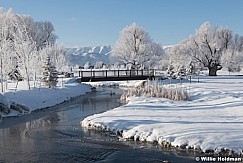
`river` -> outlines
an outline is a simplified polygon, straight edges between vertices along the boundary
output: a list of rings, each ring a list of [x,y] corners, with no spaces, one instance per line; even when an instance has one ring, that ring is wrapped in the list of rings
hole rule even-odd
[[[135,142],[130,141],[124,142],[118,140],[116,136],[111,133],[86,130],[80,126],[80,121],[89,115],[103,112],[121,105],[118,100],[122,92],[120,89],[108,88],[103,89],[98,89],[97,92],[93,92],[79,98],[71,102],[60,105],[50,109],[35,111],[30,114],[19,117],[13,117],[4,119],[0,124],[0,163],[16,162],[20,163],[31,162],[55,163],[66,162],[128,162],[164,162],[162,161],[186,163],[194,162],[193,158],[184,153],[161,149],[158,145],[149,143]],[[110,92],[116,93],[111,95]]]

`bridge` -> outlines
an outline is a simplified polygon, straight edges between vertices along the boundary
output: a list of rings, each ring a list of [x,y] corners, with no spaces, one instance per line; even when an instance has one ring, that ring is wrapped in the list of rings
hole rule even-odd
[[[132,80],[143,80],[150,79],[150,80],[155,78],[154,73],[155,75],[155,70],[97,70],[93,69],[87,70],[83,69],[78,71],[78,77],[77,81],[80,82],[87,82],[106,81],[113,81]]]

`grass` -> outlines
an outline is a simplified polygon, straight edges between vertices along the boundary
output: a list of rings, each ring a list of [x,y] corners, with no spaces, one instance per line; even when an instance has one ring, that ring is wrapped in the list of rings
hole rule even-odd
[[[152,97],[161,98],[167,98],[167,99],[179,101],[180,100],[189,100],[189,96],[187,91],[185,88],[181,87],[177,87],[170,85],[163,85],[158,82],[154,81],[147,81],[146,84],[142,85],[139,86],[134,88],[128,89],[128,91],[122,94],[121,99],[123,101],[128,101],[128,98],[134,96]]]

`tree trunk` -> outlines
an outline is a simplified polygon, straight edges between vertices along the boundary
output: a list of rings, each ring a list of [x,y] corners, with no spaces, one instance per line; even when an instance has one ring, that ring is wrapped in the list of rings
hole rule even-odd
[[[25,70],[27,78],[27,83],[29,91],[31,89],[30,84],[30,79],[27,66],[25,66]]]
[[[209,76],[217,76],[217,69],[218,71],[217,66],[212,66],[214,67],[208,67],[209,71]]]
[[[4,92],[3,87],[3,61],[1,57],[1,91]]]

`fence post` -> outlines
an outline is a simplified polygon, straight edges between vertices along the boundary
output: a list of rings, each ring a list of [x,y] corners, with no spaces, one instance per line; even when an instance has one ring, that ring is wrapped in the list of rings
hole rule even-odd
[[[107,77],[107,70],[105,70],[106,72],[106,79]]]
[[[95,77],[95,71],[93,71],[93,77]]]
[[[118,78],[119,76],[119,68],[118,70]]]

